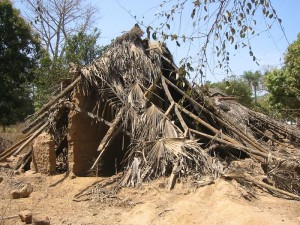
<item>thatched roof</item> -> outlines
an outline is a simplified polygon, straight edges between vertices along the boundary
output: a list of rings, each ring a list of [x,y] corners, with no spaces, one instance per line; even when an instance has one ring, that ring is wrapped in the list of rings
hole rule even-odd
[[[221,98],[222,96],[210,96],[193,87],[185,77],[177,74],[178,70],[167,47],[157,42],[153,44],[146,40],[141,39],[143,32],[137,25],[132,30],[117,38],[109,47],[103,56],[95,60],[92,64],[82,68],[74,67],[72,71],[74,78],[73,82],[62,93],[55,97],[31,118],[32,123],[26,131],[31,133],[22,143],[11,148],[0,155],[0,160],[22,151],[22,147],[31,141],[43,130],[47,130],[54,135],[58,147],[65,137],[67,130],[67,121],[59,119],[71,110],[76,110],[81,113],[85,113],[74,102],[70,101],[74,91],[79,87],[86,93],[91,92],[96,100],[87,115],[99,122],[108,125],[109,129],[98,147],[99,155],[91,169],[101,162],[103,155],[107,150],[112,138],[116,133],[120,132],[129,137],[130,141],[123,159],[123,172],[122,185],[138,185],[144,182],[163,176],[170,177],[170,190],[178,176],[191,178],[198,182],[205,177],[213,179],[224,177],[235,179],[241,182],[249,182],[282,196],[299,199],[300,191],[300,171],[299,150],[296,145],[299,141],[299,135],[287,127],[261,114],[250,110],[242,106],[233,100]],[[251,169],[236,162],[250,158],[254,165],[264,166],[264,171]],[[99,107],[113,115],[114,120],[108,121],[98,112]],[[260,179],[263,175],[268,182],[264,182]],[[282,176],[282,171],[290,176]],[[27,154],[27,160],[31,154]]]

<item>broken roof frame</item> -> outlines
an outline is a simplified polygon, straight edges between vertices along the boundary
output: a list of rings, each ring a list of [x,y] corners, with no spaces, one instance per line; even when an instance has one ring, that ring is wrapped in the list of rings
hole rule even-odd
[[[74,66],[69,70],[74,80],[60,93],[54,97],[28,120],[32,121],[24,131],[28,136],[0,154],[0,161],[13,155],[17,155],[42,132],[46,130],[61,142],[66,134],[56,131],[57,126],[67,126],[67,124],[57,124],[62,112],[68,110],[83,114],[99,123],[109,127],[96,150],[100,153],[89,170],[93,170],[101,161],[103,156],[117,133],[122,132],[130,138],[130,144],[122,161],[124,173],[122,184],[134,186],[161,176],[170,176],[169,189],[173,188],[178,175],[191,176],[195,179],[201,180],[202,176],[209,176],[215,179],[221,176],[250,182],[271,192],[287,197],[300,200],[300,169],[299,150],[290,143],[299,142],[300,137],[298,133],[260,113],[248,109],[229,99],[230,104],[247,113],[242,119],[232,117],[218,106],[222,99],[217,96],[210,97],[208,93],[192,85],[179,70],[174,63],[171,55],[165,44],[155,43],[141,39],[143,32],[138,26],[134,26],[131,30],[116,39],[102,56],[89,65],[82,68]],[[268,169],[264,175],[274,180],[274,185],[270,185],[248,171],[229,170],[228,157],[232,160],[239,160],[241,154],[260,164],[267,164]],[[74,103],[71,97],[77,88],[81,88],[85,92],[93,90],[98,100],[95,104],[92,111],[87,111]],[[28,150],[14,168],[17,169],[30,161],[32,152]],[[104,107],[103,111],[109,110],[113,117],[109,122],[96,109],[100,107]],[[284,171],[290,174],[288,179],[278,176],[277,171]],[[286,137],[290,139],[288,145],[279,140]],[[281,148],[287,148],[291,151],[282,153]],[[222,157],[215,153],[223,150]],[[270,147],[269,142],[277,144]],[[270,131],[271,135],[267,135],[265,131]]]

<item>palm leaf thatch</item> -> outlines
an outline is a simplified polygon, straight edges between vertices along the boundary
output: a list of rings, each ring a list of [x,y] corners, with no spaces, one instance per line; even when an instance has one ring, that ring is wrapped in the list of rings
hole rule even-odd
[[[0,154],[0,160],[22,151],[24,147],[37,137],[41,131],[45,130],[52,135],[55,141],[57,156],[63,153],[62,149],[71,148],[74,144],[70,130],[70,124],[75,114],[88,118],[92,126],[97,128],[103,133],[93,153],[98,158],[89,165],[90,172],[96,168],[101,169],[101,165],[112,155],[117,151],[113,146],[118,135],[123,137],[119,162],[115,160],[115,167],[120,171],[124,172],[122,184],[127,186],[140,184],[156,178],[170,176],[170,187],[174,186],[177,177],[191,177],[199,181],[205,176],[209,176],[213,179],[224,177],[252,183],[262,188],[267,189],[282,196],[299,199],[299,144],[300,136],[298,132],[266,116],[248,109],[242,106],[233,100],[193,85],[182,75],[181,70],[177,68],[166,45],[141,39],[143,32],[137,25],[113,42],[102,56],[95,60],[88,66],[81,68],[74,66],[70,69],[70,73],[73,77],[73,81],[70,85],[30,118],[29,125],[25,132],[29,134],[25,139]],[[247,159],[251,161],[257,168],[264,167],[264,172],[239,166],[234,162],[242,162]],[[83,148],[80,154],[85,154]],[[25,164],[19,163],[18,167]],[[265,179],[261,180],[263,174]],[[29,152],[26,159],[28,161]],[[73,169],[67,166],[69,170]]]

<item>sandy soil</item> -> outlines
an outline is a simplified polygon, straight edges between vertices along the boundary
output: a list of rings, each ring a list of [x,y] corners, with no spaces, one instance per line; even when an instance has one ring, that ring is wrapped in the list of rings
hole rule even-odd
[[[101,181],[101,178],[81,177],[75,177],[64,175],[46,176],[28,171],[24,174],[11,176],[5,175],[3,181],[0,185],[0,218],[4,217],[0,224],[23,224],[18,217],[8,218],[17,215],[22,210],[32,210],[33,216],[38,214],[48,216],[52,224],[153,224],[161,225],[170,224],[266,224],[300,224],[300,202],[277,198],[256,189],[255,199],[247,200],[243,198],[240,185],[234,181],[227,181],[220,179],[213,184],[195,189],[184,184],[177,184],[174,190],[169,191],[164,188],[166,181],[160,180],[145,185],[139,189],[129,188],[123,188],[116,194],[110,191],[108,187],[90,186],[97,181]],[[26,183],[31,183],[34,187],[34,191],[29,198],[17,199],[10,199],[10,190],[19,188]]]

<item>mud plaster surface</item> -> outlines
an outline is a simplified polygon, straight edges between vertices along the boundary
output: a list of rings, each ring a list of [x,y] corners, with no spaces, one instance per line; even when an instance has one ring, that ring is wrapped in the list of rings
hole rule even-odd
[[[55,146],[54,142],[50,134],[43,132],[34,140],[33,147],[33,157],[31,165],[31,169],[37,172],[39,172],[45,174],[51,174],[55,173],[56,167],[56,163]]]
[[[68,134],[68,150],[69,168],[75,175],[80,176],[86,176],[94,161],[97,157],[99,153],[97,150],[99,144],[108,129],[105,125],[97,123],[96,121],[91,119],[85,115],[78,113],[72,110],[69,115]],[[77,89],[74,93],[73,102],[79,107],[87,111],[92,111],[92,107],[95,103],[95,99],[91,93],[85,93],[81,90]]]

